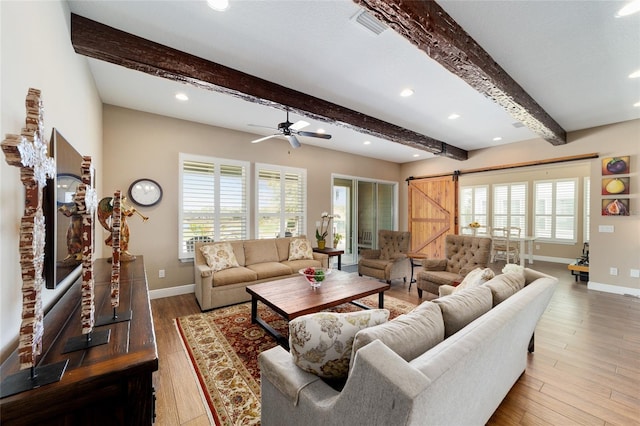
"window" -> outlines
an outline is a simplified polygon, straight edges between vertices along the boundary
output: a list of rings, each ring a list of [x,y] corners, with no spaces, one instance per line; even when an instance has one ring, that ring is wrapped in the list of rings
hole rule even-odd
[[[181,153],[179,157],[180,167],[179,228],[179,259],[193,258],[194,244],[199,241],[239,240],[248,238],[249,213],[248,208],[248,177],[249,163],[246,162],[191,155]]]
[[[526,225],[527,221],[527,182],[515,183],[499,184],[493,185],[493,222],[492,226],[495,228],[510,227],[517,227],[521,229],[521,235],[527,235]]]
[[[257,238],[274,238],[280,236],[292,236],[301,235],[306,228],[305,220],[306,216],[306,170],[263,164],[256,164],[256,222]]]
[[[461,227],[466,226],[472,222],[478,222],[485,230],[488,224],[488,186],[469,186],[460,188],[460,220],[459,224]]]
[[[576,201],[577,197],[577,179],[564,179],[562,180],[534,181],[535,193],[534,233],[537,238],[553,240],[561,242],[576,242],[576,232],[577,223],[576,219],[577,205]]]
[[[585,176],[584,181],[584,197],[583,201],[584,205],[583,235],[583,241],[588,243],[590,236],[590,178]]]

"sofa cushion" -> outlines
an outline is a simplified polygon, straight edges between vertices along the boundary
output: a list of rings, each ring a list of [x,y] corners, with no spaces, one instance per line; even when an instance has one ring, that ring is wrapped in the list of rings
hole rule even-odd
[[[322,262],[318,260],[312,259],[301,259],[303,260],[286,261],[280,262],[284,265],[290,267],[294,274],[300,269],[304,269],[308,267],[322,267]]]
[[[492,291],[487,287],[483,285],[440,298],[433,301],[440,307],[444,321],[445,331],[445,338],[447,338],[466,326],[468,324],[490,310],[493,306]]]
[[[470,288],[476,287],[488,281],[494,277],[495,273],[489,268],[476,268],[467,274],[459,285],[455,287],[452,293],[454,293]]]
[[[245,262],[245,266],[268,262],[280,262],[275,239],[260,239],[258,240],[249,240],[244,242]]]
[[[389,311],[385,309],[372,309],[363,311],[344,313],[323,312],[301,316],[292,320],[289,324],[289,336],[290,352],[295,364],[301,369],[321,377],[329,379],[345,378],[348,374],[354,337],[361,329],[387,322],[389,315]]]
[[[248,263],[247,268],[251,270],[256,272],[258,279],[265,279],[290,275],[294,272],[290,267],[282,263],[276,262],[263,262],[265,263],[249,264]]]
[[[378,339],[405,360],[410,361],[444,340],[445,329],[441,309],[432,302],[424,302],[411,311],[385,323],[358,331],[355,337],[351,358],[352,363],[357,350]]]
[[[491,290],[493,301],[493,306],[495,306],[502,302],[520,290],[525,287],[525,277],[524,273],[507,273],[498,275],[483,285]]]
[[[209,267],[215,272],[230,268],[238,267],[239,265],[237,261],[231,244],[227,242],[221,242],[203,246],[200,249]]]
[[[214,287],[219,287],[232,284],[236,284],[245,282],[249,283],[258,279],[257,273],[245,267],[239,266],[241,267],[232,268],[219,271],[214,273],[213,284]]]
[[[290,241],[289,253],[288,260],[291,261],[296,260],[313,259],[313,252],[312,247],[309,241],[305,239],[299,238],[295,238]]]

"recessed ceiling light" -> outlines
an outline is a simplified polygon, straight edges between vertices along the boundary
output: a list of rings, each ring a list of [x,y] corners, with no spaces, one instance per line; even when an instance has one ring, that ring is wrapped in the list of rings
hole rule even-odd
[[[219,11],[224,11],[228,9],[229,5],[229,0],[207,0],[207,2],[208,6],[214,10]]]
[[[180,101],[185,101],[189,100],[188,96],[186,94],[182,93],[177,93],[175,96],[176,99]]]
[[[414,91],[410,88],[406,88],[402,90],[400,94],[401,97],[409,97],[413,95],[414,93]]]
[[[638,70],[634,72],[629,75],[628,77],[632,79],[635,78],[640,78],[640,70]]]
[[[637,102],[632,106],[636,107],[640,107],[640,102]]]
[[[502,137],[495,137],[494,136],[493,141],[498,141],[502,140]]]
[[[327,131],[325,129],[319,128],[315,131],[318,133],[323,134]]]
[[[624,17],[636,13],[640,11],[640,0],[633,0],[620,9],[615,16],[616,17]]]
[[[449,114],[448,119],[452,120],[460,118],[460,115],[455,113],[454,113],[450,115]]]
[[[362,143],[365,145],[370,145],[371,143],[371,142],[367,140]]]
[[[414,159],[415,158],[420,157],[420,154],[413,154]]]

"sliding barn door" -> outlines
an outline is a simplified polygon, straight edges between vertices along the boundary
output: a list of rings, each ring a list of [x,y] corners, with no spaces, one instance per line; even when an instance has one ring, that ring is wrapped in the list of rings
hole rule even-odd
[[[409,180],[408,198],[409,218],[408,225],[412,240],[412,251],[426,254],[430,258],[444,258],[445,235],[457,233],[456,223],[457,219],[458,181],[452,176]]]

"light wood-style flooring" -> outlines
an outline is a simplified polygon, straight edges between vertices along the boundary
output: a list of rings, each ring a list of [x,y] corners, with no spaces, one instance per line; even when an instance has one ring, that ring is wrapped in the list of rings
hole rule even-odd
[[[536,261],[532,268],[560,278],[560,284],[548,308],[537,327],[535,353],[528,356],[528,367],[488,423],[494,425],[640,425],[640,298],[616,295],[586,290],[586,283],[576,282],[564,265]],[[174,318],[199,312],[194,294],[151,300],[159,355],[159,371],[154,374],[154,384],[157,395],[157,425],[209,425],[209,421],[198,390],[198,384],[173,323]],[[386,294],[419,304],[415,284],[408,293],[408,285],[397,281]],[[499,270],[501,265],[496,263],[495,270]]]

